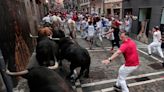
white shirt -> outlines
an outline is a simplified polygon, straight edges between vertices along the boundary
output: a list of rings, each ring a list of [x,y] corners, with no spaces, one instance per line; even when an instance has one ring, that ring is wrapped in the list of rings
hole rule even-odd
[[[86,29],[87,23],[84,19],[81,23],[81,26],[84,31],[85,27]]]
[[[61,22],[61,18],[59,16],[53,15],[51,18],[52,23],[53,22],[57,21]]]
[[[95,24],[97,25],[96,29],[101,29],[102,27],[102,23],[103,22],[99,21]]]
[[[153,42],[160,42],[161,38],[161,32],[159,31],[157,31],[153,33]]]
[[[93,25],[89,25],[88,28],[88,36],[94,36],[95,30]]]
[[[46,22],[51,23],[51,19],[49,15],[44,17],[43,17],[42,21]]]
[[[108,24],[109,27],[113,26],[112,25],[112,21],[109,21]]]
[[[75,24],[75,21],[70,18],[69,20],[68,18],[68,24],[72,23]]]

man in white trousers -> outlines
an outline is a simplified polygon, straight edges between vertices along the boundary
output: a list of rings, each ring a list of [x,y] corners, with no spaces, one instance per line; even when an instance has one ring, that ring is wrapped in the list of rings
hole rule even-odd
[[[125,60],[125,64],[122,65],[119,69],[117,81],[115,86],[114,84],[114,88],[117,89],[121,90],[123,92],[129,92],[128,85],[127,87],[126,81],[126,77],[135,70],[137,69],[140,63],[139,60],[139,58],[135,42],[131,40],[131,39],[127,37],[125,33],[121,33],[121,34],[120,38],[123,42],[119,49],[110,57],[107,59],[102,61],[102,63],[106,64],[110,63],[118,56],[122,53],[124,56]]]
[[[151,57],[151,50],[152,48],[157,51],[159,52],[157,53],[159,53],[161,58],[163,59],[161,60],[164,60],[164,56],[161,48],[162,39],[161,38],[161,33],[158,26],[154,27],[153,27],[152,31],[153,37],[153,42],[148,45],[148,53]],[[162,64],[163,68],[164,66],[164,61]]]

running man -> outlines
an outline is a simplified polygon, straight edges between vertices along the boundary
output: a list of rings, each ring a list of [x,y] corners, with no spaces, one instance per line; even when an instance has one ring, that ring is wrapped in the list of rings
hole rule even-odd
[[[102,61],[102,63],[106,64],[110,63],[117,57],[121,54],[123,54],[125,59],[125,64],[122,65],[119,69],[117,81],[115,86],[114,84],[114,88],[117,89],[121,90],[123,92],[129,92],[128,85],[127,87],[126,81],[126,77],[135,70],[137,69],[140,63],[139,60],[139,56],[138,54],[136,45],[134,41],[133,41],[124,34],[126,33],[121,33],[121,34],[120,38],[123,42],[119,49],[110,57],[107,59]]]
[[[164,60],[164,56],[161,48],[162,39],[161,38],[161,31],[160,31],[158,26],[154,27],[153,27],[152,31],[153,37],[153,42],[148,45],[148,54],[151,56],[152,51],[151,50],[153,47],[154,51],[158,51],[158,53],[159,53],[161,58],[163,59],[161,60]],[[163,68],[164,66],[164,61],[162,64]]]

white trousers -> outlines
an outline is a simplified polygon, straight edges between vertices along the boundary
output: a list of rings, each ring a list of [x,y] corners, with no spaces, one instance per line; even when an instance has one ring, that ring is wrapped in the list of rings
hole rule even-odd
[[[152,48],[156,50],[157,50],[160,55],[161,58],[164,58],[164,57],[161,47],[161,43],[159,42],[152,42],[152,43],[148,45],[148,53],[151,54],[151,50]]]
[[[124,65],[123,65],[119,68],[119,72],[116,84],[116,86],[120,86],[122,91],[123,92],[129,92],[129,90],[126,83],[126,77],[136,69],[139,67],[137,66],[130,66],[128,67]]]
[[[95,37],[99,39],[101,43],[103,41],[102,36],[102,28],[99,29],[99,31],[98,29],[96,33],[95,31]]]

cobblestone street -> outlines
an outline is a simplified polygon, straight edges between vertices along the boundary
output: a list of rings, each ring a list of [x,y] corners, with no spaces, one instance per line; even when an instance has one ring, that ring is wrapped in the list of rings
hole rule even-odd
[[[0,92],[52,92],[119,92],[121,91],[126,92],[164,92],[164,24],[164,0],[0,0],[0,46]],[[118,86],[119,91],[115,91]]]
[[[138,52],[140,56],[140,58],[141,64],[139,68],[127,78],[127,82],[130,88],[130,92],[163,92],[164,88],[161,86],[164,85],[164,73],[163,71],[164,69],[160,63],[161,61],[158,55],[156,54],[151,57],[150,58],[147,54],[147,45],[141,43],[137,41],[136,40],[136,44],[138,45]],[[106,58],[112,54],[109,50],[105,51],[103,49],[99,48],[95,48],[95,50],[89,50],[90,54],[92,58],[92,62],[90,70],[90,78],[85,80],[85,79],[81,81],[83,92],[108,92],[112,91],[112,87],[116,81],[117,76],[119,67],[123,64],[124,58],[121,56],[114,61],[114,62],[109,65],[103,65],[101,62],[102,60]],[[110,43],[105,38],[104,41],[104,46],[110,48]],[[84,46],[85,41],[79,39],[82,46],[86,47],[88,46]]]

